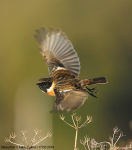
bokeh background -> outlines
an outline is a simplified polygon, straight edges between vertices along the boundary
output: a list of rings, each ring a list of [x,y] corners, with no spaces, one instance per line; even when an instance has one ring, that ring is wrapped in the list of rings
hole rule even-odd
[[[105,85],[96,85],[91,87],[97,87],[99,91],[98,97],[97,99],[90,96],[82,107],[75,112],[82,117],[82,122],[85,121],[87,115],[93,116],[93,122],[84,127],[79,129],[78,142],[78,148],[81,149],[84,147],[80,144],[79,139],[83,139],[85,135],[95,139],[99,142],[104,141],[109,141],[109,135],[113,135],[113,129],[116,125],[126,135],[119,141],[118,145],[123,146],[127,145],[132,139],[132,66],[132,1],[120,0],[112,0],[108,1],[104,0],[94,1],[96,0],[79,1],[63,0],[65,1],[53,0],[20,0],[22,1],[14,0],[1,0],[0,3],[0,142],[1,146],[13,145],[4,142],[4,138],[9,136],[9,133],[15,132],[18,136],[17,139],[22,142],[21,130],[26,130],[29,143],[34,134],[34,129],[37,128],[41,130],[41,135],[45,135],[49,131],[53,133],[52,138],[45,139],[40,145],[47,146],[52,144],[55,148],[53,149],[60,150],[73,149],[74,145],[75,130],[59,119],[59,113],[53,114],[49,113],[53,107],[55,99],[42,93],[36,85],[37,80],[43,77],[48,77],[48,71],[41,55],[38,50],[38,45],[33,36],[35,34],[35,30],[43,26],[61,28],[67,35],[72,42],[81,62],[81,72],[79,78],[81,79],[92,78],[102,76],[106,76],[109,83]],[[72,124],[71,116],[72,112],[64,113],[66,121]]]

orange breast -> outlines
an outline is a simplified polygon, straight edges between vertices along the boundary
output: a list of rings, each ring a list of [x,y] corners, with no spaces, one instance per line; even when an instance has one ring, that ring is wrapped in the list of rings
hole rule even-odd
[[[51,96],[55,96],[55,95],[54,91],[50,91],[50,92],[45,93],[49,95]]]
[[[47,94],[51,96],[55,96],[55,94],[54,90],[55,84],[53,80],[52,86],[48,89],[47,90],[46,94]]]

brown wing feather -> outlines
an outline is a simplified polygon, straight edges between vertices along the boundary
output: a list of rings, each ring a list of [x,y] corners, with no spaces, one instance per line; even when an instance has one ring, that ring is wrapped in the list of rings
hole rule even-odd
[[[69,41],[67,36],[59,29],[56,31],[52,26],[50,31],[48,31],[44,26],[41,30],[36,30],[37,34],[35,36],[38,42],[40,47],[40,51],[43,56],[46,63],[48,67],[49,73],[51,76],[51,72],[54,68],[61,67],[65,68],[71,71],[72,74],[77,77],[78,75],[79,77],[80,69],[80,64],[78,56],[73,47],[72,43]]]
[[[55,56],[51,53],[53,52],[47,51],[44,52],[45,56],[44,54],[44,59],[48,67],[49,75],[52,76],[52,74],[53,74],[55,70],[54,69],[58,67],[60,67],[65,68],[63,64],[61,63],[59,59],[55,58]]]
[[[58,93],[60,92],[56,93],[56,100],[54,108],[55,111],[74,111],[80,107],[84,103],[88,96],[88,94],[86,90],[84,89],[78,89],[74,90],[69,91],[71,92]]]

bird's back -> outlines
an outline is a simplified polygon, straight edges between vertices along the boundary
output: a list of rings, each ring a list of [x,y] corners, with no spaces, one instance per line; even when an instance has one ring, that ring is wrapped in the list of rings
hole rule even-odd
[[[69,70],[65,69],[66,70],[61,70],[55,71],[52,77],[53,77],[55,84],[55,89],[58,89],[59,91],[63,91],[75,89],[79,89],[80,87],[80,80],[76,78],[75,77]]]

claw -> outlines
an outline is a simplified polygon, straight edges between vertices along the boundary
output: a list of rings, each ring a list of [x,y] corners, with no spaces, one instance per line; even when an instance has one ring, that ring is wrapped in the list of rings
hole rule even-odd
[[[97,92],[96,86],[95,88],[91,88],[91,89],[87,87],[86,88],[91,92],[96,90]]]
[[[97,91],[96,88],[88,89],[90,88],[86,87],[87,88],[87,92],[92,96],[96,98],[98,97],[96,96],[94,95],[97,94],[98,89]]]

